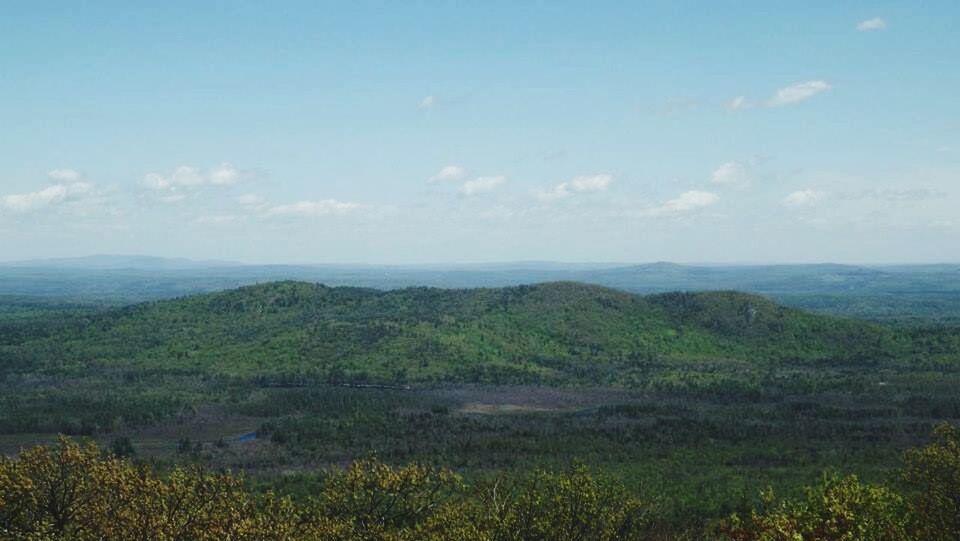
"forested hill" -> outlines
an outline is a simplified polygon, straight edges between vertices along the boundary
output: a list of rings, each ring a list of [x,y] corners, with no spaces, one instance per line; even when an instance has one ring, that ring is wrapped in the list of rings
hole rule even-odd
[[[916,346],[908,335],[863,322],[814,315],[781,306],[761,297],[733,292],[679,293],[639,296],[596,286],[565,282],[503,288],[461,290],[418,288],[387,291],[278,281],[229,291],[135,305],[103,312],[63,316],[21,329],[11,322],[0,333],[0,364],[6,372],[43,370],[55,374],[100,369],[194,372],[283,379],[393,383],[451,381],[631,384],[666,366],[715,363],[761,365],[765,363],[881,363],[910,356],[916,351],[948,351]]]

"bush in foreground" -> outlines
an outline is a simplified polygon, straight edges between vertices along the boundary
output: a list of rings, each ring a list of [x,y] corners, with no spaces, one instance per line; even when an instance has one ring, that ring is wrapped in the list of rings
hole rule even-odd
[[[411,464],[397,468],[368,457],[329,475],[322,489],[305,501],[249,491],[241,478],[196,467],[176,468],[164,475],[88,444],[61,438],[56,445],[34,447],[13,458],[0,458],[0,540],[232,541],[545,541],[558,540],[609,541],[653,539],[650,525],[656,522],[652,507],[630,495],[618,482],[580,467],[564,472],[539,471],[517,478],[504,477],[468,486],[452,471]],[[936,429],[937,442],[906,452],[903,476],[910,489],[902,494],[886,486],[864,484],[855,476],[828,475],[797,501],[776,501],[771,492],[765,495],[764,505],[745,516],[733,516],[721,524],[714,537],[734,541],[943,541],[960,539],[960,431],[944,424]]]
[[[733,516],[721,526],[720,533],[729,540],[740,541],[953,541],[960,539],[960,431],[948,424],[942,424],[935,429],[937,441],[925,447],[909,450],[904,456],[903,477],[913,489],[902,495],[887,487],[862,484],[856,477],[827,476],[820,485],[807,488],[805,498],[798,501],[775,502],[771,492],[765,496],[765,509],[755,510],[747,517]]]
[[[355,462],[343,471],[332,473],[319,495],[300,503],[269,493],[259,496],[247,490],[241,478],[226,474],[212,473],[198,467],[176,468],[162,477],[148,468],[100,451],[94,444],[80,444],[62,437],[57,445],[31,448],[12,459],[0,459],[0,539],[93,541],[98,540],[239,540],[409,541],[418,540],[521,540],[574,539],[606,541],[637,539],[646,516],[640,502],[628,496],[622,486],[580,468],[564,473],[540,472],[510,483],[504,481],[468,488],[454,472],[413,464],[395,468],[371,458]]]

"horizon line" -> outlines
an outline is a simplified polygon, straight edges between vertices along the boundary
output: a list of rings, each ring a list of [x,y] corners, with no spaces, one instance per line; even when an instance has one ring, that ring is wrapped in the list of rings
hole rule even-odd
[[[138,253],[96,253],[76,256],[55,256],[20,259],[0,259],[0,266],[4,266],[37,264],[37,266],[60,262],[92,260],[98,258],[132,258],[152,259],[171,262],[183,262],[195,264],[210,264],[209,268],[216,267],[298,266],[317,267],[329,266],[346,267],[383,267],[406,268],[445,267],[470,267],[524,265],[549,265],[578,267],[591,266],[608,268],[661,265],[671,265],[692,267],[781,266],[805,266],[828,265],[859,267],[875,267],[960,265],[960,261],[919,261],[845,262],[834,260],[763,261],[727,261],[653,260],[637,261],[569,260],[536,259],[520,260],[446,261],[412,262],[371,262],[349,261],[305,262],[249,261],[213,258],[205,259],[181,256],[153,255]]]

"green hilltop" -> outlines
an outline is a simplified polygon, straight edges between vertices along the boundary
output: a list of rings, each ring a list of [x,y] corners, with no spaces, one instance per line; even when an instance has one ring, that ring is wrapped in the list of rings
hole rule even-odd
[[[568,282],[486,289],[411,288],[387,291],[287,281],[263,284],[222,292],[147,303],[55,320],[21,333],[0,349],[10,371],[12,362],[53,373],[68,373],[87,369],[169,370],[226,376],[274,378],[309,378],[332,382],[377,383],[463,382],[578,384],[632,384],[655,369],[719,362],[749,365],[752,369],[772,363],[876,363],[905,357],[913,350],[909,338],[888,328],[864,322],[816,315],[781,306],[760,296],[733,292],[672,293],[641,296],[597,286]]]

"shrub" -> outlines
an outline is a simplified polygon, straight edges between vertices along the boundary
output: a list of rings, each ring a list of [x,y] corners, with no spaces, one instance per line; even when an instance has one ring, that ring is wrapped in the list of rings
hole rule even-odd
[[[764,500],[768,508],[761,511],[754,511],[747,520],[734,516],[721,527],[721,532],[729,539],[737,541],[904,541],[909,539],[907,507],[901,497],[886,487],[862,484],[855,476],[842,477],[826,476],[821,484],[806,489],[806,496],[803,500],[775,503],[772,491],[764,493]]]

